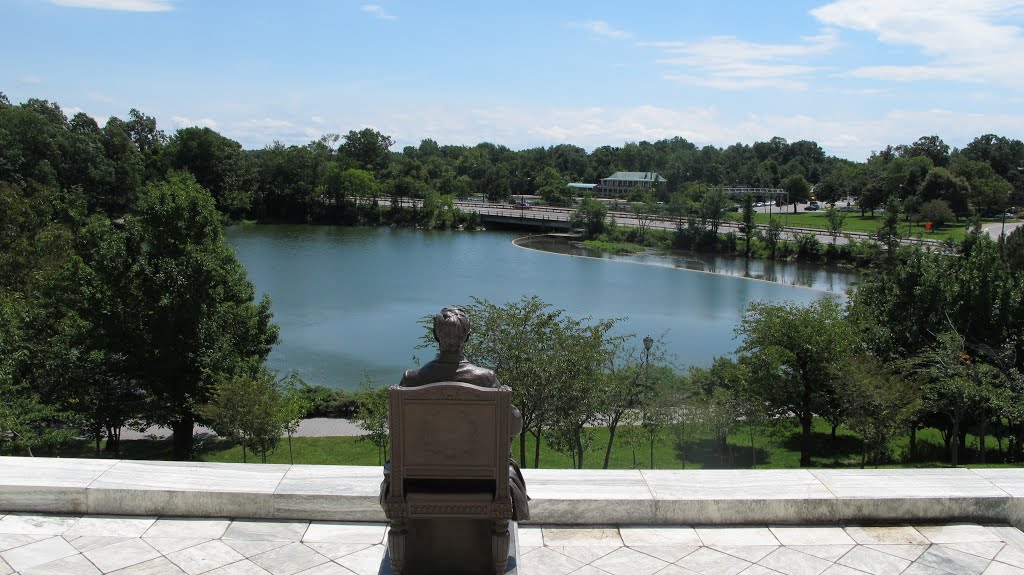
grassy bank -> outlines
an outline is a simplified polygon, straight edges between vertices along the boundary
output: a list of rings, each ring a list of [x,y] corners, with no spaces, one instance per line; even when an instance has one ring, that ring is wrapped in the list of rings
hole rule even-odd
[[[937,227],[933,226],[931,230],[926,230],[922,222],[909,222],[901,218],[898,231],[905,237],[922,238],[932,240],[962,240],[967,234],[964,222],[953,222]],[[767,225],[772,219],[782,222],[785,226],[817,229],[828,231],[829,225],[825,210],[809,212],[802,211],[795,214],[791,211],[771,214],[755,213],[755,225]],[[876,233],[881,225],[884,216],[882,212],[869,213],[863,216],[858,212],[847,213],[843,225],[843,232],[852,232],[872,234]],[[733,213],[728,216],[730,220],[739,221],[740,215]]]
[[[628,242],[609,241],[599,240],[588,240],[583,243],[584,247],[590,249],[618,255],[630,255],[639,253],[645,250],[644,246],[636,243]]]
[[[799,430],[790,422],[780,422],[776,427],[755,431],[753,451],[749,431],[742,428],[730,435],[724,446],[705,433],[695,432],[681,443],[667,429],[659,434],[654,445],[654,469],[705,469],[754,468],[773,468],[799,468]],[[292,438],[292,453],[296,464],[378,465],[378,450],[373,444],[357,437],[319,437],[315,438]],[[830,426],[818,419],[814,428],[814,466],[833,468],[855,468],[861,465],[861,440],[850,430],[841,427],[832,439]],[[909,461],[909,438],[905,435],[894,440],[890,447],[891,460],[885,466],[941,467],[947,465],[948,455],[938,429],[926,429],[918,432],[917,458]],[[650,445],[641,433],[635,434],[636,441],[631,445],[629,429],[619,428],[608,467],[615,469],[651,469]],[[122,442],[121,459],[171,460],[170,440],[133,440]],[[242,463],[242,448],[223,439],[200,441],[195,461]],[[608,436],[608,428],[598,427],[591,430],[591,446],[584,458],[585,468],[601,468]],[[103,452],[97,455],[92,442],[78,441],[54,454],[63,457],[110,458],[114,455]],[[572,468],[572,460],[552,448],[542,440],[540,462],[542,468]],[[967,435],[968,450],[961,455],[961,462],[968,465],[978,465],[978,437]],[[291,462],[286,438],[276,450],[268,455],[268,463],[286,464]],[[1001,462],[995,438],[990,436],[987,441],[987,462]],[[533,467],[534,440],[528,435],[526,467]],[[518,438],[512,445],[513,456],[519,458]],[[258,463],[261,458],[249,453],[247,462]]]

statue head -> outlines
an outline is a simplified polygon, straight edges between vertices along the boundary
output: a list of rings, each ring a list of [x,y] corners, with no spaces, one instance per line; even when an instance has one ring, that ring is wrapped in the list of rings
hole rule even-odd
[[[433,319],[433,333],[441,352],[459,352],[470,336],[470,324],[468,316],[464,310],[456,306],[450,306],[442,309]]]

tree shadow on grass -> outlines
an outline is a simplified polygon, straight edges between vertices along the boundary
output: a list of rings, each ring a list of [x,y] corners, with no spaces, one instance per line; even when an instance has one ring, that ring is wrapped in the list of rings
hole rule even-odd
[[[686,466],[707,469],[747,469],[755,467],[754,463],[762,466],[768,462],[770,455],[768,450],[758,447],[752,452],[749,445],[745,446],[730,443],[723,448],[720,443],[712,439],[689,440],[684,446],[677,444],[675,448],[676,457],[680,460],[685,458]]]
[[[58,450],[58,456],[97,459],[157,460],[174,461],[173,439],[138,439],[121,441],[119,454],[106,450],[105,442],[101,443],[100,450],[97,454],[94,440],[74,440],[64,447]],[[212,455],[225,452],[235,448],[236,444],[226,440],[218,439],[205,439],[196,442],[196,449],[193,460],[201,460],[207,455]]]
[[[834,438],[827,432],[812,431],[811,438],[812,443],[811,460],[818,459],[831,460],[840,465],[854,463],[859,464],[861,454],[863,450],[863,443],[860,438],[849,434],[840,433]],[[798,432],[785,437],[780,444],[782,448],[799,453],[802,446],[802,435]]]

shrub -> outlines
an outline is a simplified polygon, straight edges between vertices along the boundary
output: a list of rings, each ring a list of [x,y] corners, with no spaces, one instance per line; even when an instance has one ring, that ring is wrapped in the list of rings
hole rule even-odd
[[[358,405],[358,397],[342,390],[336,390],[323,386],[306,386],[301,389],[301,394],[311,407],[307,417],[350,418],[354,415]]]

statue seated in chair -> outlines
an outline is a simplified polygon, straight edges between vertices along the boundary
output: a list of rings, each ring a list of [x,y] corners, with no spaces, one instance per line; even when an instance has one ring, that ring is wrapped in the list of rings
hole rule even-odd
[[[390,521],[388,544],[392,567],[396,575],[420,573],[504,573],[509,549],[509,522],[529,519],[528,496],[519,467],[509,454],[510,442],[522,429],[521,413],[511,404],[511,389],[501,385],[493,372],[470,363],[461,352],[470,331],[469,319],[461,308],[447,307],[434,317],[434,336],[439,346],[439,356],[419,369],[405,372],[401,384],[390,389],[391,456],[381,487],[380,503]]]

